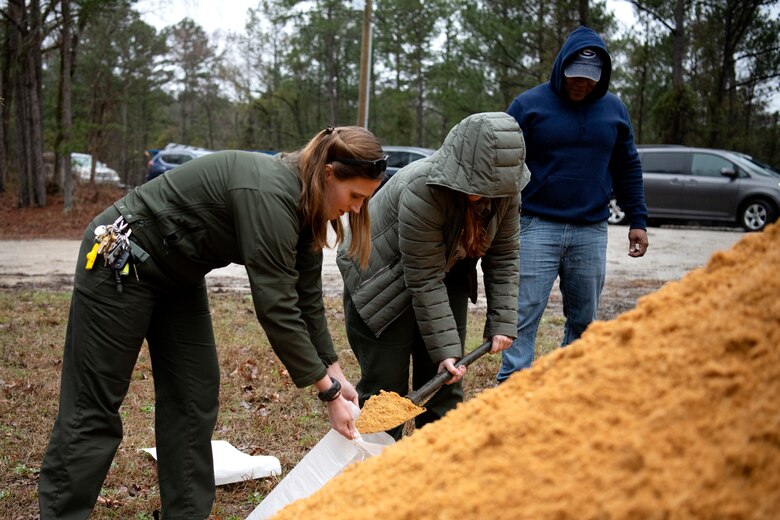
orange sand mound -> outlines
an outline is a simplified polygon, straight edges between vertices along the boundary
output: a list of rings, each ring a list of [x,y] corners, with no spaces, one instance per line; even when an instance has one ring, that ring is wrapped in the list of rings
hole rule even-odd
[[[714,254],[707,265],[639,300],[637,307],[610,322],[595,322],[578,342],[542,358],[529,370],[516,374],[501,386],[485,392],[373,458],[351,466],[309,498],[295,502],[276,515],[274,520],[325,517],[348,519],[661,519],[776,519],[780,513],[780,224],[747,236],[728,251]]]

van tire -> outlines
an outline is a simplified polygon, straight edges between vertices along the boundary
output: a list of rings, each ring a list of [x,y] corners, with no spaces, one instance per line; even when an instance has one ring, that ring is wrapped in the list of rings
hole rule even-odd
[[[612,198],[609,203],[609,208],[610,214],[608,218],[608,223],[616,225],[623,225],[627,223],[626,218],[625,212],[621,210],[617,203],[616,199]]]
[[[771,203],[763,199],[750,199],[742,204],[739,214],[738,224],[744,229],[749,232],[755,232],[762,231],[766,225],[773,222],[777,217],[777,210]]]

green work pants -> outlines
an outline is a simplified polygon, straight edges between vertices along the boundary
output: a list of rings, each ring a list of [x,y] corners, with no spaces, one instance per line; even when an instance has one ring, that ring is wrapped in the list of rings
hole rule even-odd
[[[219,369],[205,281],[184,287],[171,283],[150,258],[138,267],[140,281],[132,274],[122,277],[122,293],[117,291],[113,271],[104,266],[100,256],[92,270],[85,270],[85,256],[94,243],[94,227],[98,224],[111,224],[118,214],[115,210],[107,210],[94,221],[86,232],[79,255],[66,335],[61,381],[59,410],[40,472],[39,497],[41,519],[87,519],[95,503],[123,434],[119,410],[130,384],[133,370],[143,341],[147,340],[151,359],[155,393],[155,429],[163,519],[204,519],[209,516],[215,495],[213,463],[210,443],[218,412]]]
[[[412,390],[417,390],[437,374],[439,364],[432,361],[425,346],[412,307],[406,310],[376,337],[359,315],[348,292],[344,290],[344,308],[347,338],[359,364],[362,375],[356,386],[361,408],[369,397],[378,394],[380,390],[395,392],[402,396],[409,394],[410,361],[412,370]],[[426,412],[415,418],[415,426],[419,428],[440,418],[463,401],[462,382],[444,386],[425,403]],[[464,275],[445,277],[450,305],[457,326],[462,348],[465,343],[470,282]],[[399,426],[386,432],[398,440],[402,437],[403,427]]]

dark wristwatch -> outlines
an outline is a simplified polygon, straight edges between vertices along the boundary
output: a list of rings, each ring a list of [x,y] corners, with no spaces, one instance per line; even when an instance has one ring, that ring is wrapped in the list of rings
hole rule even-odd
[[[324,402],[329,402],[334,400],[339,397],[341,389],[341,384],[337,379],[331,378],[332,383],[331,387],[327,390],[323,392],[318,392],[317,395],[318,399]]]

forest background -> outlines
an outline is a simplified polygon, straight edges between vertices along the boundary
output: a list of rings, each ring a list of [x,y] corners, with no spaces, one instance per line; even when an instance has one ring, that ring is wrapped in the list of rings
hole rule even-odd
[[[212,149],[294,150],[328,124],[357,124],[363,11],[347,0],[259,0],[247,13],[246,24],[216,41],[190,18],[159,30],[143,21],[133,0],[0,0],[0,189],[17,189],[19,207],[47,206],[47,194],[64,198],[64,211],[74,208],[74,184],[67,153],[88,152],[116,169],[128,187],[142,183],[148,159],[143,152],[175,142]],[[384,144],[438,147],[450,128],[469,113],[504,110],[518,93],[547,80],[556,54],[569,32],[583,23],[602,33],[614,59],[611,90],[622,98],[630,110],[637,143],[683,144],[734,149],[776,166],[780,163],[779,107],[771,104],[780,87],[780,0],[632,0],[637,24],[620,34],[614,15],[601,0],[374,0],[368,126]]]

